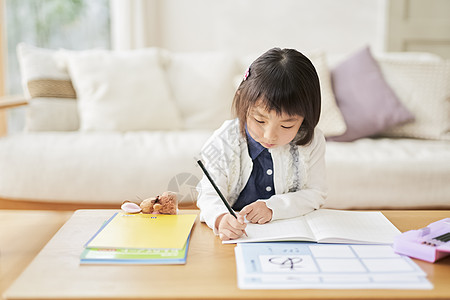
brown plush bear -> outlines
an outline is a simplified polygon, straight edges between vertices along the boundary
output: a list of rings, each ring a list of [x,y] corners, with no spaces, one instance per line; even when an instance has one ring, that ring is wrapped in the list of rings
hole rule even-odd
[[[145,199],[138,205],[135,203],[125,200],[122,204],[121,208],[128,213],[136,213],[140,212],[148,214],[169,214],[173,215],[177,214],[177,200],[176,193],[168,191],[161,194],[163,195]]]

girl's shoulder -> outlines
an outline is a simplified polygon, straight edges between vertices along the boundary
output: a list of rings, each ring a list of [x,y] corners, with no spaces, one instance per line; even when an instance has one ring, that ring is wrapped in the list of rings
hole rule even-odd
[[[315,126],[313,141],[312,139],[312,143],[318,143],[322,144],[326,142],[324,134],[320,128],[316,127]]]
[[[224,121],[224,123],[214,132],[219,134],[222,133],[230,133],[235,134],[233,133],[239,132],[239,119],[237,118],[229,120]]]
[[[326,142],[325,137],[322,131],[322,130],[317,127],[316,127],[314,131],[314,135],[312,139],[309,144],[305,145],[297,146],[299,150],[300,151],[307,152],[311,152],[315,150],[316,149],[325,149]]]
[[[228,120],[224,121],[224,122],[218,129],[213,132],[212,138],[227,138],[225,139],[234,138],[239,138],[240,134],[239,120],[236,118],[237,119]]]
[[[242,153],[242,149],[246,148],[246,142],[244,138],[242,138],[239,128],[239,121],[235,119],[225,121],[210,137],[203,146],[200,153],[206,166],[214,162],[217,165],[226,166],[235,159],[240,157],[240,153]]]
[[[216,130],[214,132],[208,140],[206,144],[234,144],[243,140],[240,132],[239,121],[237,118],[231,120],[227,120]]]

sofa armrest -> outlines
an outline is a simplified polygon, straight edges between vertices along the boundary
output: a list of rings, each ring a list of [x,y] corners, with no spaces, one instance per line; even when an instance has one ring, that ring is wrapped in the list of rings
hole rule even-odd
[[[20,95],[9,95],[11,96],[6,96],[0,97],[0,110],[5,109],[12,108],[20,106],[26,105],[29,103],[28,102],[25,97],[26,96]]]

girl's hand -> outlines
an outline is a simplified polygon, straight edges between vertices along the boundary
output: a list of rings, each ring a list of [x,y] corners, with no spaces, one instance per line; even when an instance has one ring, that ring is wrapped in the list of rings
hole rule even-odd
[[[269,222],[272,218],[273,213],[271,209],[269,209],[264,201],[256,201],[246,206],[240,211],[239,215],[242,216],[246,216],[246,218],[249,222],[254,223],[263,224]]]
[[[233,216],[228,213],[222,215],[217,218],[216,222],[216,226],[218,229],[219,236],[221,240],[227,240],[236,239],[240,237],[245,233],[245,229],[246,225],[244,220],[244,216],[237,215],[237,219]]]

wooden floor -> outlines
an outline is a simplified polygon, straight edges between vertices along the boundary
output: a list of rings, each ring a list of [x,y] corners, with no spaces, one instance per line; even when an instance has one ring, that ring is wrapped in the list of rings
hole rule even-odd
[[[121,203],[114,203],[110,204],[100,203],[78,203],[46,201],[34,201],[23,199],[10,199],[0,198],[0,210],[36,210],[59,211],[74,211],[78,209],[115,209],[120,208]]]
[[[0,210],[38,210],[61,211],[74,211],[78,209],[119,209],[122,203],[121,202],[113,203],[86,203],[78,202],[78,203],[47,201],[35,201],[23,199],[10,199],[0,198]],[[197,209],[196,205],[192,202],[182,203],[184,202],[178,204],[180,209]]]
[[[21,210],[0,210],[0,299],[4,299],[1,296],[4,292],[21,273],[45,245],[68,219],[72,215],[73,211],[41,211],[37,210],[33,211]]]

